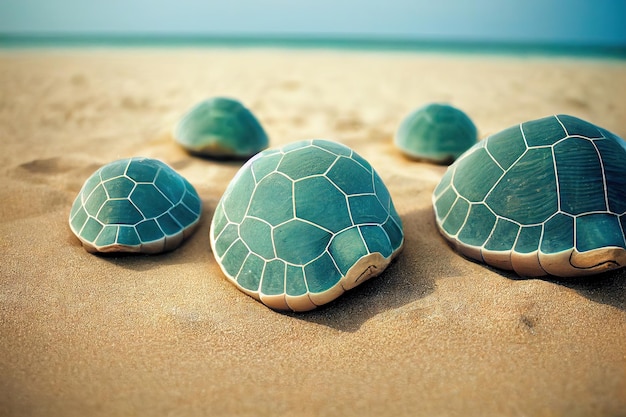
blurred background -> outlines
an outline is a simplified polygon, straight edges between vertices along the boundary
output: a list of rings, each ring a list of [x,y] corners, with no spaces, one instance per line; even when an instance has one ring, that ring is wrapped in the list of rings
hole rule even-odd
[[[275,0],[99,0],[95,1],[73,0],[1,0],[0,5],[0,32],[3,40],[18,37],[73,37],[77,35],[96,37],[175,38],[247,38],[312,39],[319,38],[424,41],[483,42],[566,45],[626,48],[626,0],[620,0],[405,0],[315,0],[311,1]]]

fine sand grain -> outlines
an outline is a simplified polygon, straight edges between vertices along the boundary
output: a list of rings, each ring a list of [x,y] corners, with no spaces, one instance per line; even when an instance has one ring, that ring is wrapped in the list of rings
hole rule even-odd
[[[435,230],[430,194],[446,168],[407,160],[392,146],[392,135],[400,120],[411,110],[430,101],[445,101],[467,112],[485,136],[525,120],[565,112],[596,123],[626,138],[626,62],[555,58],[422,55],[359,52],[198,49],[164,50],[0,50],[0,416],[320,416],[626,416],[626,271],[611,272],[587,281],[557,282],[545,279],[525,279],[466,260],[451,250]],[[279,314],[240,292],[223,277],[209,248],[208,227],[218,199],[241,164],[190,157],[171,140],[170,130],[182,113],[199,100],[218,94],[238,98],[258,116],[275,146],[302,139],[323,138],[345,143],[369,160],[387,184],[405,226],[405,250],[383,275],[366,283],[319,310],[303,314]],[[198,231],[175,252],[154,256],[99,257],[86,253],[67,225],[69,209],[84,180],[102,164],[131,155],[158,158],[171,165],[195,186],[205,205]]]

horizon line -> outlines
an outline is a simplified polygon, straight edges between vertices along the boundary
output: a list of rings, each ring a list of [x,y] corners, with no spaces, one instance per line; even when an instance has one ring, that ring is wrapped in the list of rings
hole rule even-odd
[[[524,53],[559,52],[565,54],[610,56],[626,58],[626,43],[609,43],[542,40],[468,38],[452,37],[353,33],[276,33],[176,32],[138,32],[98,31],[88,32],[68,31],[64,32],[54,31],[17,31],[4,32],[0,30],[0,49],[5,42],[10,46],[18,47],[55,46],[122,46],[119,42],[132,46],[194,46],[285,47],[324,47],[333,49],[351,47],[367,49],[418,50],[422,48],[463,49],[478,52],[482,50],[496,52],[503,52],[509,49]]]

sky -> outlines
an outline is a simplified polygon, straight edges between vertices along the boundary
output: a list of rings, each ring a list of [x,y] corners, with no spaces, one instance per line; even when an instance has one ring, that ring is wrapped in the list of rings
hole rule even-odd
[[[0,33],[63,33],[193,35],[300,35],[404,38],[415,39],[531,42],[626,46],[626,0],[354,0],[102,0],[0,0]]]

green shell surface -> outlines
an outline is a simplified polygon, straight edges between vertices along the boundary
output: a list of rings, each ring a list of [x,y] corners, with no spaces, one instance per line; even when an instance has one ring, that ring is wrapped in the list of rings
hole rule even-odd
[[[262,152],[251,159],[242,167],[227,188],[216,209],[210,232],[210,241],[214,255],[228,279],[241,290],[272,308],[282,310],[306,311],[331,301],[347,290],[382,272],[401,249],[404,239],[402,224],[386,186],[368,162],[346,146],[325,140],[309,140]]]
[[[414,111],[403,120],[397,129],[394,140],[396,145],[404,154],[410,158],[444,164],[452,162],[477,142],[477,130],[473,122],[463,111],[446,104],[431,103]]]
[[[269,140],[262,126],[253,114],[242,104],[238,100],[220,97],[216,97],[200,102],[184,114],[174,130],[174,137],[177,142],[193,154],[221,158],[244,158],[252,156],[267,147]]]
[[[482,140],[449,167],[432,195],[439,231],[464,255],[497,267],[512,270],[523,276],[555,275],[565,277],[589,275],[623,266],[626,262],[625,238],[626,220],[626,143],[614,134],[573,116],[556,115],[516,125]]]
[[[193,229],[199,221],[201,212],[201,201],[196,191],[188,181],[163,162],[146,158],[136,157],[115,161],[103,166],[87,179],[75,200],[71,209],[69,219],[70,228],[89,252],[128,252],[157,253],[176,248]]]

